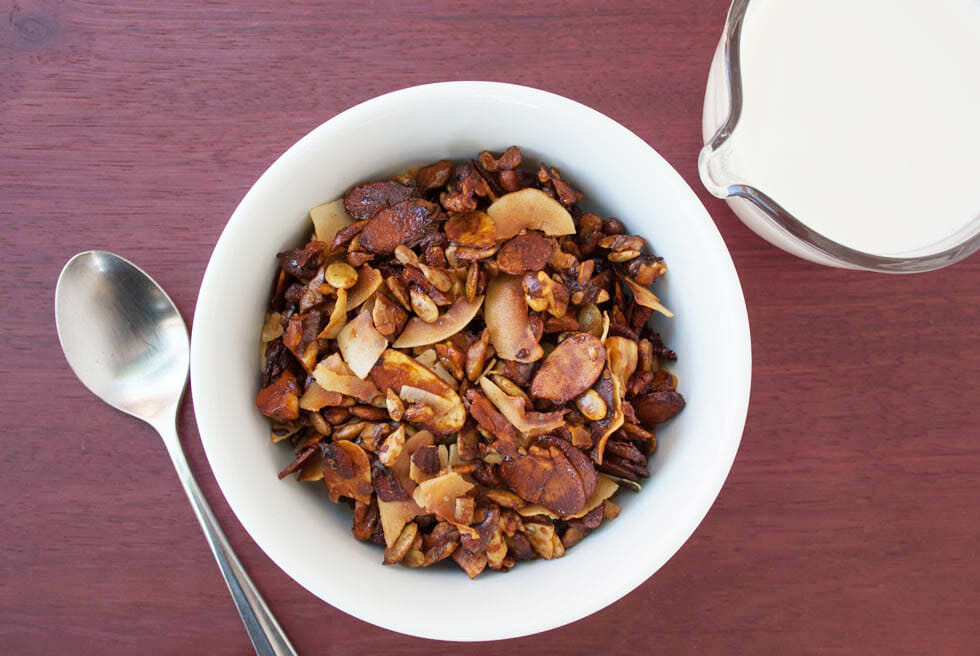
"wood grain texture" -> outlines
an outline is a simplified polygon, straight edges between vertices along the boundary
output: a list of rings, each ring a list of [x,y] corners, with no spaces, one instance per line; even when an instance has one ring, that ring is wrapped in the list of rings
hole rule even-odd
[[[166,288],[189,321],[212,245],[240,198],[269,163],[310,128],[364,99],[405,86],[439,80],[489,79],[537,86],[579,100],[624,124],[660,151],[699,193],[728,243],[742,280],[750,315],[754,354],[753,395],[742,446],[725,488],[696,534],[660,572],[624,599],[582,621],[538,637],[458,648],[375,629],[320,602],[286,577],[241,530],[210,475],[187,400],[179,423],[193,469],[241,558],[301,653],[344,654],[514,653],[974,654],[980,639],[980,409],[979,257],[924,276],[894,277],[830,270],[793,258],[761,242],[700,185],[696,170],[701,106],[707,69],[728,8],[725,0],[622,2],[539,1],[514,7],[489,3],[150,2],[17,0],[0,4],[0,243],[0,304],[8,313],[0,336],[4,443],[0,481],[0,650],[13,654],[249,654],[247,638],[161,445],[149,429],[96,402],[74,378],[60,353],[53,323],[53,287],[62,264],[79,249],[106,248],[136,260]]]

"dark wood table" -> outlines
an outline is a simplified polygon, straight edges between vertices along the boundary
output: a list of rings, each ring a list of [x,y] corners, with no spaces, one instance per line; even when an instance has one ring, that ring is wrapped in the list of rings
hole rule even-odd
[[[656,575],[625,598],[584,620],[537,637],[460,648],[390,633],[343,614],[308,594],[279,570],[242,531],[210,474],[187,398],[180,423],[192,467],[247,568],[301,653],[621,654],[976,653],[980,639],[980,256],[928,275],[897,277],[833,270],[796,259],[762,242],[701,187],[696,170],[702,100],[708,65],[726,16],[726,0],[587,3],[544,0],[514,9],[491,3],[340,3],[56,2],[15,0],[3,7],[0,29],[0,173],[2,352],[3,471],[0,475],[0,652],[11,654],[246,654],[251,646],[162,446],[151,429],[98,403],[71,374],[60,351],[53,323],[53,287],[62,264],[79,249],[104,248],[130,257],[156,277],[190,320],[204,267],[223,225],[243,194],[271,161],[312,127],[360,101],[397,88],[438,80],[488,79],[528,84],[574,98],[625,124],[661,152],[699,193],[728,243],[742,280],[751,322],[754,356],[753,394],[741,450],[719,499],[691,540]]]

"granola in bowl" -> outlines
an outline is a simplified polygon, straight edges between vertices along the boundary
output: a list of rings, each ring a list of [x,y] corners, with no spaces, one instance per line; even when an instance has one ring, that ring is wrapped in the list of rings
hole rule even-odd
[[[663,260],[648,253],[645,239],[627,233],[623,222],[581,210],[582,195],[552,167],[524,168],[521,150],[512,146],[498,157],[484,151],[471,161],[441,161],[386,179],[355,185],[341,198],[311,209],[314,234],[304,246],[278,254],[279,266],[262,332],[262,375],[255,404],[272,423],[273,441],[290,444],[296,457],[279,475],[325,486],[331,501],[352,504],[354,537],[384,546],[384,562],[422,568],[450,558],[472,578],[487,568],[506,571],[522,560],[557,558],[620,510],[612,497],[623,487],[637,492],[656,447],[655,426],[670,420],[685,407],[675,378],[663,365],[677,358],[650,326],[651,314],[673,316],[648,287],[667,270]]]

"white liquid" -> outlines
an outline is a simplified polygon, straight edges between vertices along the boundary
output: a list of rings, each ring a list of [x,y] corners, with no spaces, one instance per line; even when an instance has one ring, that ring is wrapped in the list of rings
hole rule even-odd
[[[752,0],[745,18],[741,42],[743,112],[731,140],[727,166],[738,181],[765,192],[812,229],[846,246],[879,255],[926,254],[950,246],[942,242],[980,216],[980,0]]]

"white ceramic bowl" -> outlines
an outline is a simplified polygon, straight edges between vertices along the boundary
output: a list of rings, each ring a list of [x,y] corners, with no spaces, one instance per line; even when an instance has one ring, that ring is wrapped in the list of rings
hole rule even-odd
[[[217,480],[235,514],[258,545],[293,579],[328,603],[367,622],[402,633],[436,639],[470,641],[516,637],[554,628],[591,614],[625,595],[659,569],[691,535],[717,496],[734,459],[747,413],[751,362],[748,320],[739,281],[726,247],[701,202],[669,164],[637,136],[605,116],[578,103],[540,90],[498,83],[462,82],[418,86],[375,98],[334,117],[305,136],[269,167],[241,201],[218,241],[204,277],[194,317],[191,362],[193,399],[202,441]],[[484,149],[498,151],[519,144],[528,159],[543,158],[570,179],[604,215],[620,217],[630,231],[642,235],[668,263],[669,273],[654,288],[677,318],[656,320],[667,344],[680,354],[674,370],[687,401],[686,410],[658,432],[659,449],[651,461],[651,477],[640,494],[620,493],[623,512],[557,560],[523,563],[507,574],[487,573],[472,582],[455,567],[419,570],[381,565],[381,549],[352,539],[350,510],[330,504],[309,485],[276,478],[290,458],[290,450],[270,444],[268,423],[253,406],[258,377],[258,339],[278,251],[300,244],[308,228],[308,208],[339,196],[353,184],[441,158],[467,158]]]

